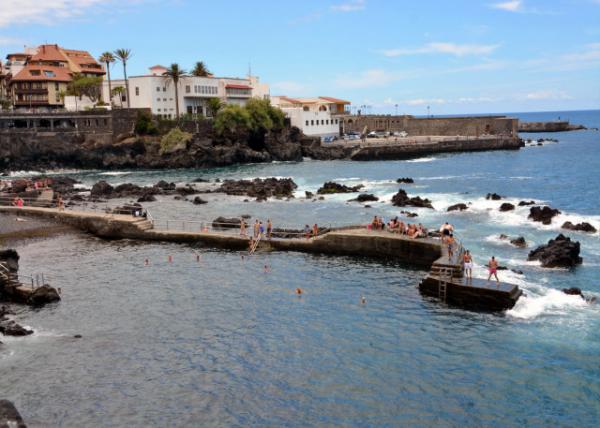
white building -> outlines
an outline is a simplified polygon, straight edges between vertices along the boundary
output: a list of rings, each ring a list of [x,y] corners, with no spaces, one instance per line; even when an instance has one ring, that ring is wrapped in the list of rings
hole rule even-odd
[[[341,115],[348,113],[349,101],[329,97],[303,98],[292,98],[285,96],[273,96],[271,99],[272,105],[280,108],[290,120],[292,125],[301,129],[305,135],[322,137],[340,135]]]
[[[244,78],[206,77],[183,76],[178,83],[179,109],[180,114],[199,114],[210,117],[211,113],[207,103],[210,98],[219,98],[225,103],[243,105],[251,98],[269,99],[269,84],[259,83],[259,78],[255,76]],[[167,68],[158,65],[150,68],[150,74],[146,75],[129,77],[130,108],[151,108],[152,114],[168,118],[174,118],[176,113],[174,82],[163,75]],[[112,98],[113,104],[127,106],[126,96],[124,92],[122,97],[116,96]],[[124,80],[111,80],[111,88],[126,87]],[[108,101],[108,80],[103,83],[103,99]]]

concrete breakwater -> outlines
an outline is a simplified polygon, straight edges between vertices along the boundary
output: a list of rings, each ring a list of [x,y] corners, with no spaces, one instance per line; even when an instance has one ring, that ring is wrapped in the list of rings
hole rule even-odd
[[[351,155],[351,159],[356,161],[377,160],[396,160],[405,159],[439,153],[496,150],[517,150],[524,146],[523,142],[519,138],[511,137],[490,136],[488,137],[432,137],[415,141],[403,141],[408,139],[389,139],[373,141],[368,141],[355,149]]]
[[[518,131],[522,133],[547,132],[561,132],[566,131],[583,130],[587,128],[582,125],[570,124],[570,121],[562,121],[558,121],[536,122],[519,122],[519,126]]]
[[[343,255],[380,257],[396,260],[427,268],[443,254],[440,240],[430,239],[411,239],[401,235],[380,231],[370,231],[363,227],[356,226],[329,232],[314,238],[301,238],[262,240],[258,243],[258,250],[275,251],[294,251],[312,253]],[[0,212],[17,214],[21,216],[38,216],[64,223],[99,237],[110,239],[135,239],[139,240],[184,243],[193,243],[220,248],[235,250],[246,250],[249,246],[248,238],[234,233],[200,230],[196,232],[155,230],[150,220],[133,217],[129,215],[109,214],[79,211],[61,211],[50,208],[24,207],[0,207]]]

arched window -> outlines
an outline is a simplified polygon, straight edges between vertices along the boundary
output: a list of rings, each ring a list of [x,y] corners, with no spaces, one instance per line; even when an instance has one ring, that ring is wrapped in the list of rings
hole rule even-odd
[[[309,107],[307,106],[303,106],[303,111],[309,111]]]
[[[319,108],[319,111],[327,111],[327,107],[325,105],[321,105]]]

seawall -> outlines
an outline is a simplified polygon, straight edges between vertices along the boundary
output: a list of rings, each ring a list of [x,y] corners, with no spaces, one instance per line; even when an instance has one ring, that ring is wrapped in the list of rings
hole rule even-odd
[[[523,143],[519,138],[511,137],[465,138],[457,138],[453,139],[443,139],[440,141],[422,141],[415,143],[401,143],[389,142],[364,146],[355,149],[351,156],[352,160],[362,161],[373,160],[396,160],[405,159],[438,153],[479,151],[494,150],[517,150],[523,147]]]
[[[573,125],[568,122],[570,121],[551,121],[547,122],[520,122],[519,125],[518,131],[523,133],[534,132],[560,132],[587,129],[582,125]]]
[[[376,257],[395,260],[421,267],[428,267],[443,254],[440,241],[428,238],[420,239],[411,239],[404,236],[382,231],[370,231],[363,227],[333,231],[310,239],[283,239],[263,240],[259,242],[258,250],[275,251],[292,251],[321,254]],[[210,231],[202,232],[165,231],[152,229],[149,221],[127,215],[119,215],[71,211],[60,211],[50,208],[26,207],[22,208],[10,207],[0,207],[0,212],[16,214],[20,216],[38,216],[64,223],[96,236],[108,239],[129,239],[181,243],[193,243],[212,247],[235,250],[246,250],[250,247],[248,238],[232,233]]]

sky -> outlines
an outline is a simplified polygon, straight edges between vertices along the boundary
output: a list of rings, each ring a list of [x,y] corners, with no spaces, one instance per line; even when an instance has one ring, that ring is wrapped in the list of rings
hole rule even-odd
[[[325,0],[235,0],[221,1],[187,0],[0,0],[0,56],[44,43],[56,43],[67,48],[87,50],[97,58],[102,52],[122,48],[130,48],[134,55],[128,65],[128,75],[145,74],[151,65],[176,63],[189,71],[196,61],[204,61],[216,76],[246,76],[249,70],[271,86],[271,95],[306,96],[329,96],[346,99],[365,112],[380,113],[433,114],[457,114],[600,109],[600,0]],[[122,67],[116,63],[111,70],[112,77],[122,76]]]

